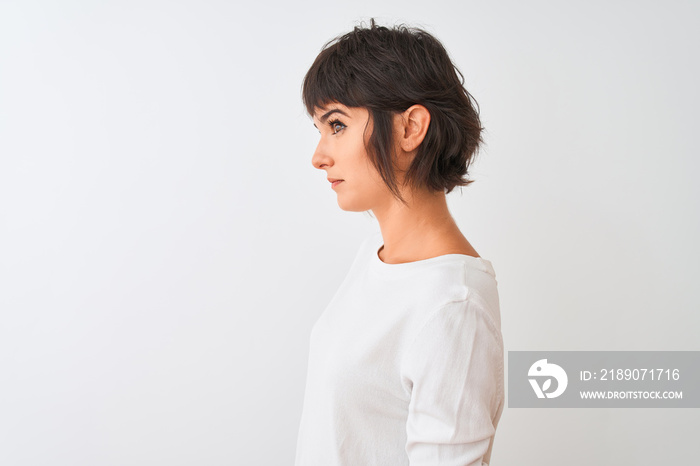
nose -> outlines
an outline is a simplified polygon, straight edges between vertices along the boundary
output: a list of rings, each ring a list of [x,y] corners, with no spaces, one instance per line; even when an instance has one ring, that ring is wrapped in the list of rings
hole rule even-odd
[[[323,169],[332,166],[333,162],[331,158],[327,153],[323,140],[320,140],[318,144],[314,153],[312,157],[312,164],[315,168],[319,169]]]

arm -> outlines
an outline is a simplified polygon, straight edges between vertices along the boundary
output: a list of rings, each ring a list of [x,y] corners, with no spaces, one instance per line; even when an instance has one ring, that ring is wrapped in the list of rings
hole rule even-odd
[[[407,438],[406,449],[411,466],[435,465],[456,466],[480,466],[490,460],[491,443],[504,405],[503,370],[503,346],[501,333],[477,296],[471,296],[465,300],[450,303],[432,314],[406,352],[402,364],[402,379],[411,391],[407,423]]]

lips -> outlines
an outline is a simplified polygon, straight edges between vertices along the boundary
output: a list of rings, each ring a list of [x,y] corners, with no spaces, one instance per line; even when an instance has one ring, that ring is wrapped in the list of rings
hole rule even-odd
[[[345,180],[340,179],[330,178],[328,178],[328,181],[331,182],[331,187],[334,188],[344,181]]]

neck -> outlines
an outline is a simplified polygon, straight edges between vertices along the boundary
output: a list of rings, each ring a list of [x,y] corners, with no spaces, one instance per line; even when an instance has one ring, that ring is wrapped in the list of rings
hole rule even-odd
[[[402,193],[407,202],[406,206],[394,198],[387,204],[371,210],[378,221],[384,242],[384,246],[380,252],[380,258],[384,261],[390,263],[399,263],[420,260],[443,254],[447,251],[463,248],[466,241],[450,213],[447,204],[445,192],[414,191],[408,194]]]

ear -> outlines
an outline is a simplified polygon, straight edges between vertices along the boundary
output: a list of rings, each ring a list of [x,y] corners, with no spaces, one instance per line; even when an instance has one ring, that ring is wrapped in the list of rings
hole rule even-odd
[[[418,148],[423,141],[427,132],[430,122],[431,117],[429,111],[422,105],[417,104],[410,107],[399,115],[398,142],[401,148],[406,152],[412,152]]]

